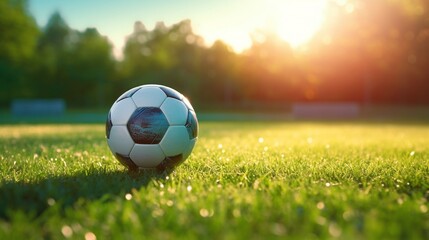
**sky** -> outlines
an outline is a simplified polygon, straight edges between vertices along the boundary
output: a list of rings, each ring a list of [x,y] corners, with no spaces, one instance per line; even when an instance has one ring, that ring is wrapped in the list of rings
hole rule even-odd
[[[107,36],[114,46],[114,55],[120,57],[127,36],[132,33],[135,21],[142,21],[148,29],[152,29],[158,21],[162,21],[168,26],[190,18],[194,33],[205,38],[205,43],[209,46],[217,39],[222,40],[231,46],[237,53],[251,46],[250,33],[258,29],[273,29],[294,47],[304,43],[314,34],[323,22],[323,13],[327,0],[206,0],[202,1],[192,0],[129,0],[125,1],[113,0],[109,1],[103,0],[29,0],[30,13],[35,17],[37,23],[41,28],[45,25],[53,12],[58,11],[66,21],[71,28],[82,31],[88,27],[95,27],[103,35]]]

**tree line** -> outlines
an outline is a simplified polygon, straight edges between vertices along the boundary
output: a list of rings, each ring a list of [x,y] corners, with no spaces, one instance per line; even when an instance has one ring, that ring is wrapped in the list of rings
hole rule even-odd
[[[218,107],[260,104],[264,106],[297,102],[324,102],[347,101],[365,104],[429,104],[429,3],[422,0],[391,1],[387,0],[350,0],[345,4],[333,1],[329,2],[327,17],[321,29],[305,47],[294,49],[274,32],[262,29],[251,32],[252,46],[241,54],[235,53],[227,43],[218,40],[211,46],[205,46],[203,38],[193,32],[190,19],[168,26],[160,22],[149,31],[142,22],[135,22],[133,31],[127,38],[121,61],[112,55],[112,44],[94,28],[78,31],[70,28],[58,12],[52,14],[46,26],[39,28],[29,12],[25,0],[0,0],[0,106],[7,107],[14,98],[63,98],[69,107],[84,108],[99,108],[108,106],[124,91],[135,86],[148,83],[168,85],[182,92],[190,98],[194,105],[202,107]]]

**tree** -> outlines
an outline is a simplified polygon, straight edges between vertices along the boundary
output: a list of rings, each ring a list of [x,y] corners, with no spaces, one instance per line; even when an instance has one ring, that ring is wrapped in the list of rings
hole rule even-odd
[[[297,69],[295,65],[295,59],[294,54],[289,44],[280,38],[276,33],[269,31],[258,30],[252,34],[252,47],[246,51],[243,56],[243,63],[240,68],[240,72],[241,80],[240,84],[245,92],[245,98],[250,101],[269,102],[278,102],[290,99],[288,93],[291,89],[290,85],[292,77],[296,74]]]
[[[140,22],[135,22],[134,32],[128,37],[126,45],[124,49],[124,58],[120,65],[121,76],[125,84],[125,89],[138,85],[148,83],[156,83],[169,85],[188,95],[193,95],[197,94],[195,90],[198,83],[198,76],[199,72],[198,65],[200,61],[201,38],[192,32],[191,23],[189,20],[185,20],[168,27],[161,22],[158,23],[152,31],[148,31],[144,25]]]
[[[107,38],[100,35],[96,29],[92,28],[88,28],[83,32],[78,34],[77,40],[72,46],[66,62],[66,78],[65,87],[67,90],[64,96],[71,106],[81,106],[101,107],[106,104],[109,89],[108,84],[112,84],[111,82],[114,69],[114,60],[112,54],[112,47]]]
[[[22,97],[31,96],[31,89],[25,85],[26,80],[28,77],[28,62],[33,54],[38,32],[34,19],[28,13],[26,1],[20,0],[0,0],[0,86],[0,105],[4,106],[12,99],[16,97]]]
[[[239,87],[238,75],[239,58],[228,45],[218,39],[211,47],[203,52],[200,67],[205,71],[201,71],[200,83],[201,89],[204,93],[204,100],[205,104],[215,105],[222,103],[228,105],[237,100],[242,95]]]
[[[309,69],[315,73],[319,79],[317,101],[353,101],[365,103],[422,103],[429,100],[424,92],[429,91],[429,86],[425,71],[427,67],[425,45],[426,38],[424,33],[429,27],[428,22],[425,20],[429,14],[423,10],[428,7],[427,1],[417,0],[392,1],[386,0],[372,1],[350,0],[344,5],[340,2],[330,2],[327,19],[322,29],[309,46],[307,60]]]
[[[63,98],[66,90],[65,88],[66,74],[66,62],[68,61],[73,42],[74,36],[78,34],[70,28],[62,17],[58,11],[52,14],[43,30],[38,42],[37,51],[37,60],[34,62],[35,66],[34,81],[37,82],[36,88],[38,97],[51,98]]]

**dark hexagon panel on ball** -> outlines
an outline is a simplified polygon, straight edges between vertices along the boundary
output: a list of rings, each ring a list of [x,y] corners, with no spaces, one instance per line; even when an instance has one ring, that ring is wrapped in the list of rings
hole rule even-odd
[[[186,129],[187,128],[190,140],[191,139],[193,139],[197,137],[198,135],[198,123],[196,115],[194,111],[190,110],[188,112],[188,116],[187,121],[185,125]]]
[[[131,116],[127,124],[127,127],[130,134],[135,143],[142,144],[158,144],[162,139],[169,126],[169,124],[163,112],[159,108],[153,107],[140,107],[142,108],[137,108]]]
[[[123,165],[133,171],[138,169],[138,166],[132,161],[130,157],[121,155],[121,154],[116,153],[115,156],[120,162]]]
[[[110,136],[110,132],[113,125],[112,123],[111,116],[111,112],[109,111],[108,117],[107,117],[105,129],[106,131],[106,136],[109,140]]]

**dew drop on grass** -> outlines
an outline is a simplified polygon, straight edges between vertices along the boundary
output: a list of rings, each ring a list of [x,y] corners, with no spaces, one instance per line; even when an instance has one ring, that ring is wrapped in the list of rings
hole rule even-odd
[[[128,193],[126,194],[125,195],[125,199],[129,201],[130,200],[132,199],[132,194]]]
[[[326,183],[325,185],[326,187],[330,187],[331,185],[331,183]]]
[[[334,237],[339,237],[341,234],[342,233],[341,230],[337,224],[333,223],[332,222],[329,226],[329,233]]]
[[[259,143],[263,143],[264,142],[264,138],[263,137],[259,137],[258,140]]]
[[[203,208],[199,211],[201,217],[205,218],[209,216],[209,211],[207,209]]]
[[[187,191],[190,192],[192,191],[192,186],[188,185],[190,186],[187,186]]]
[[[222,149],[223,147],[223,145],[222,144],[218,144],[218,149]]]
[[[85,234],[85,240],[96,240],[97,239],[95,234],[92,232],[88,232],[86,233]]]
[[[56,201],[54,200],[56,199],[50,198],[47,199],[47,203],[50,207],[51,206],[55,205]]]
[[[69,238],[73,235],[73,231],[71,227],[67,225],[64,225],[61,229],[61,233],[62,233],[64,237]]]
[[[414,156],[415,155],[415,151],[411,151],[410,154],[410,156]]]

